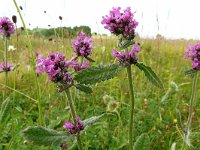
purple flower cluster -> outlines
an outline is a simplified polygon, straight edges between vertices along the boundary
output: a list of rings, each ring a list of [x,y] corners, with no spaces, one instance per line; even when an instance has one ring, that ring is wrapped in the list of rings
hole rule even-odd
[[[50,80],[56,83],[58,82],[63,83],[68,85],[72,83],[72,77],[70,73],[69,73],[67,69],[68,69],[70,62],[65,60],[65,56],[63,54],[59,53],[52,53],[47,56],[46,60],[42,54],[38,55],[38,59],[36,63],[37,70],[35,71],[39,74],[43,72],[46,72],[48,75]]]
[[[92,44],[91,44],[93,41],[93,39],[86,36],[87,35],[83,32],[80,32],[78,35],[77,39],[72,41],[73,49],[74,47],[74,52],[75,52],[77,56],[81,56],[86,57],[92,54]]]
[[[7,62],[7,66],[4,62],[1,62],[0,65],[0,71],[5,71],[6,72],[11,71],[13,66],[12,65],[10,62]]]
[[[110,11],[109,16],[107,15],[104,17],[101,23],[106,25],[104,27],[104,28],[109,30],[112,33],[116,35],[120,35],[120,34],[126,39],[133,39],[135,36],[135,28],[137,27],[138,23],[138,22],[133,19],[133,14],[130,7],[128,7],[123,11],[125,12],[120,12],[121,8],[119,7],[114,8],[113,6],[113,9]]]
[[[200,43],[197,44],[193,46],[189,46],[187,50],[185,50],[185,55],[192,60],[192,68],[195,70],[199,70],[200,68]]]
[[[13,23],[14,22],[10,22],[12,21],[7,17],[2,17],[4,18],[0,18],[0,34],[1,34],[5,37],[11,37],[9,36],[15,32],[15,27]]]
[[[138,59],[137,60],[136,53],[137,53],[141,50],[140,49],[137,43],[136,42],[133,46],[132,50],[129,52],[119,52],[113,49],[112,52],[112,56],[118,59],[119,63],[122,65],[127,66],[132,64],[136,64]]]
[[[72,134],[79,134],[81,130],[85,129],[84,128],[83,121],[82,123],[79,117],[77,117],[76,120],[77,123],[76,124],[68,122],[69,121],[65,121],[65,124],[62,126],[66,129],[68,129],[68,131]]]

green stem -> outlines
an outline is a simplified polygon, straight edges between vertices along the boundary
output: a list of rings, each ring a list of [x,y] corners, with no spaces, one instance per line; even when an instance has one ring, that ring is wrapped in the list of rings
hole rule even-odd
[[[36,67],[35,66],[35,60],[33,51],[32,46],[30,39],[29,34],[24,21],[19,8],[16,2],[16,0],[13,0],[15,6],[22,22],[24,29],[25,32],[27,37],[28,42],[26,43],[28,43],[28,47],[31,55],[31,60],[32,68]],[[38,117],[39,123],[40,125],[44,125],[44,122],[42,114],[41,101],[41,92],[38,80],[37,75],[38,74],[34,73],[35,82],[37,90],[38,104],[38,111],[39,115]]]
[[[76,117],[77,117],[75,109],[72,98],[70,92],[69,88],[68,87],[65,91],[67,96],[68,102],[69,103],[72,116],[73,120],[76,125],[77,122]],[[80,134],[78,134],[76,135],[77,139],[78,147],[79,150],[83,150],[81,141]]]
[[[133,133],[133,121],[134,105],[134,95],[133,84],[132,73],[131,69],[131,65],[130,64],[127,68],[127,72],[129,85],[129,89],[130,101],[130,111],[129,126],[129,149],[132,150],[133,150],[133,141],[132,143],[133,135],[132,137]]]
[[[15,22],[16,34],[16,49],[17,51],[19,47],[18,46],[18,34],[17,25]],[[17,88],[16,87],[16,70],[14,70],[14,78],[13,89]],[[14,55],[15,54],[14,51],[11,52],[12,56],[12,60],[15,64],[16,62],[16,60],[15,62],[16,58]],[[13,98],[14,96],[14,102],[16,97],[16,93],[14,90],[14,94]],[[14,53],[14,54],[13,54],[13,53]]]
[[[5,64],[5,68],[7,68],[8,58],[8,40],[6,36],[4,40],[5,40],[5,49],[4,54]],[[5,84],[7,87],[8,83],[8,71],[5,71]],[[5,87],[4,95],[6,99],[6,97],[7,91]]]
[[[198,75],[198,71],[196,71],[193,78],[192,83],[192,93],[190,98],[189,113],[189,114],[186,126],[186,133],[187,134],[184,136],[188,138],[185,140],[189,140],[190,129],[193,115],[193,108],[195,101],[196,90],[197,82]]]

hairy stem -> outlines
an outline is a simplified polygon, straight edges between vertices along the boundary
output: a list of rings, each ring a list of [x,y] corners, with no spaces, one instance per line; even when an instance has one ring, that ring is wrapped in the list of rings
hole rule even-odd
[[[76,117],[77,117],[75,109],[72,98],[70,93],[70,89],[68,87],[65,91],[67,96],[68,102],[69,103],[72,116],[73,120],[76,125],[77,122]],[[81,141],[80,134],[75,135],[77,136],[77,141],[79,150],[83,150]]]
[[[132,150],[133,150],[133,141],[132,143],[133,135],[132,137],[133,133],[133,121],[134,105],[134,95],[133,84],[132,73],[131,69],[131,65],[130,64],[127,68],[127,72],[129,85],[129,89],[130,101],[130,110],[129,125],[129,149]]]
[[[35,60],[33,51],[32,46],[29,35],[28,31],[25,24],[24,20],[22,16],[19,8],[17,4],[16,0],[13,0],[15,6],[22,22],[24,29],[25,32],[27,37],[28,43],[27,41],[28,45],[28,48],[30,52],[31,58],[31,63],[33,69],[35,66]],[[39,115],[38,117],[39,123],[40,125],[44,125],[43,115],[42,114],[41,99],[41,92],[38,80],[37,75],[38,74],[34,73],[34,77],[37,90],[38,106],[38,111]]]
[[[193,78],[192,83],[192,91],[190,99],[189,112],[189,114],[186,126],[186,133],[185,138],[186,142],[190,144],[190,138],[189,140],[190,136],[190,131],[191,133],[190,129],[193,115],[193,108],[195,101],[196,90],[197,82],[198,75],[198,71],[196,71]]]
[[[5,63],[5,67],[7,70],[8,56],[8,39],[6,36],[4,40],[5,42],[5,48],[4,55]],[[5,84],[7,87],[8,83],[8,71],[5,71]],[[4,94],[6,100],[6,97],[7,91],[5,87]]]

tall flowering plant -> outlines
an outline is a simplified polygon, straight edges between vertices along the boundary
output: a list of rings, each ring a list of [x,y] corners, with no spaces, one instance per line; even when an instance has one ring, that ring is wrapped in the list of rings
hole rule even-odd
[[[105,114],[98,116],[94,116],[91,118],[85,120],[81,120],[76,111],[72,97],[70,92],[70,88],[75,87],[80,90],[86,93],[91,93],[92,89],[88,86],[82,83],[75,77],[82,73],[81,72],[85,71],[89,69],[89,61],[94,61],[89,57],[92,53],[92,45],[93,39],[87,36],[84,32],[80,32],[75,40],[72,41],[72,45],[74,49],[75,56],[68,60],[66,58],[64,54],[58,52],[56,53],[51,53],[46,57],[41,54],[38,55],[36,65],[36,70],[37,74],[46,73],[48,76],[49,80],[56,84],[58,92],[65,92],[67,96],[67,101],[70,107],[73,122],[65,121],[63,127],[68,132],[60,132],[39,126],[35,127],[29,127],[22,132],[25,138],[37,144],[44,145],[52,144],[56,145],[60,144],[62,149],[66,148],[70,141],[76,137],[77,141],[78,150],[82,150],[83,148],[80,135],[82,130],[87,126],[91,124],[99,119],[105,115]],[[46,138],[46,140],[39,140],[40,138],[36,133],[38,132],[43,133],[48,136],[50,133],[56,136],[53,138]]]
[[[192,125],[193,111],[195,102],[196,92],[198,76],[198,73],[200,69],[200,43],[197,44],[192,46],[187,47],[189,48],[184,51],[186,58],[190,59],[192,62],[191,69],[190,69],[186,71],[185,72],[186,75],[191,75],[192,79],[192,91],[189,103],[189,111],[188,118],[186,123],[186,127],[184,128],[182,123],[181,121],[180,112],[179,114],[180,126],[182,130],[184,142],[184,148],[187,149],[185,146],[185,142],[187,145],[187,146],[192,147],[192,145],[190,139],[190,138],[192,134],[191,123]]]
[[[11,35],[15,33],[15,29],[16,30],[13,22],[7,17],[0,17],[0,35],[3,37],[5,50],[4,51],[4,62],[1,62],[0,68],[0,72],[5,72],[5,85],[7,85],[8,79],[7,80],[8,76],[8,72],[12,70],[13,68],[11,63],[9,62],[8,61],[8,41]],[[5,91],[4,95],[6,95],[6,88]]]
[[[117,36],[118,36],[119,41],[118,42],[118,48],[122,50],[121,51],[113,49],[112,52],[112,56],[116,59],[118,60],[120,66],[124,68],[126,68],[128,79],[129,85],[130,103],[130,107],[129,128],[129,149],[132,150],[133,148],[133,117],[135,102],[133,86],[133,84],[132,65],[134,65],[144,72],[147,78],[155,85],[160,88],[164,88],[161,81],[153,71],[151,68],[138,61],[138,59],[137,55],[140,51],[140,48],[138,43],[134,40],[136,35],[136,34],[135,30],[138,25],[138,23],[134,18],[134,13],[131,12],[131,8],[129,7],[122,11],[120,7],[115,7],[117,8],[112,8],[112,9],[109,13],[109,15],[104,16],[101,23],[103,24],[105,29],[107,29],[113,34]]]
[[[133,120],[134,105],[135,103],[133,87],[132,70],[131,71],[132,65],[137,67],[144,72],[146,77],[156,86],[163,89],[163,85],[161,81],[150,67],[138,61],[137,55],[141,50],[139,44],[134,40],[135,36],[135,30],[138,24],[138,22],[134,19],[134,15],[131,11],[130,7],[126,8],[125,10],[121,12],[121,7],[116,7],[118,8],[113,8],[110,12],[110,14],[103,17],[102,23],[106,29],[108,29],[110,32],[118,37],[118,48],[121,50],[112,49],[112,56],[120,63],[116,63],[107,65],[101,65],[89,67],[89,68],[82,71],[74,76],[74,80],[75,80],[80,84],[86,85],[90,85],[94,84],[111,79],[118,75],[119,72],[123,70],[124,67],[127,71],[128,81],[129,82],[130,104],[129,130],[129,144],[130,149],[133,149]],[[89,55],[91,50],[85,51],[85,47],[89,47],[85,42],[81,43],[78,40],[73,42],[75,50],[78,56],[88,59],[88,53]],[[77,48],[77,45],[82,45],[83,48]],[[83,46],[83,45],[87,45],[88,46]]]

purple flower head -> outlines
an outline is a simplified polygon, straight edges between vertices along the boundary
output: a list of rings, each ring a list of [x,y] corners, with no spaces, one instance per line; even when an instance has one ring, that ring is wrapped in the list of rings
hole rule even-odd
[[[66,143],[62,143],[61,145],[60,143],[60,148],[63,150],[67,149],[67,144]]]
[[[77,39],[72,41],[73,49],[74,47],[74,52],[75,52],[77,56],[81,56],[86,57],[92,54],[92,44],[91,44],[93,41],[93,39],[86,36],[87,35],[83,32],[80,32],[77,37]]]
[[[0,65],[0,71],[5,71],[6,72],[11,71],[13,66],[12,65],[10,62],[7,62],[7,66],[4,62],[1,62]]]
[[[1,34],[5,37],[11,37],[9,36],[15,32],[15,27],[13,23],[14,22],[10,22],[12,21],[7,17],[2,17],[4,18],[0,18],[0,34]]]
[[[79,117],[77,117],[76,120],[76,124],[68,122],[69,121],[65,121],[65,124],[62,126],[66,129],[68,129],[68,131],[72,134],[79,134],[82,129],[83,131],[84,127],[83,122],[81,121]]]
[[[118,52],[118,51],[113,49],[112,52],[112,56],[115,58],[117,58],[120,64],[125,66],[133,64],[136,64],[138,59],[137,60],[136,53],[137,53],[141,50],[140,49],[137,43],[135,43],[131,51],[129,52]]]
[[[109,30],[112,33],[116,35],[120,35],[120,34],[126,39],[133,39],[135,36],[135,30],[138,24],[138,22],[133,19],[134,15],[131,11],[131,9],[132,8],[128,7],[122,12],[120,10],[122,9],[119,7],[115,7],[117,8],[112,7],[114,8],[110,11],[109,16],[107,15],[103,17],[102,24],[105,24],[104,28]]]
[[[37,70],[35,71],[39,74],[45,72],[48,74],[50,80],[56,83],[58,82],[66,84],[70,84],[72,81],[73,80],[71,74],[67,71],[68,67],[68,63],[65,59],[65,56],[63,54],[59,53],[50,53],[46,59],[45,58],[42,54],[38,55],[38,59],[36,63]]]
[[[193,46],[189,46],[187,50],[185,50],[185,53],[186,57],[191,59],[192,61],[192,68],[195,70],[199,70],[200,68],[200,43],[197,44]]]

